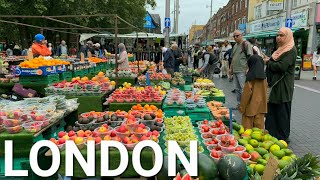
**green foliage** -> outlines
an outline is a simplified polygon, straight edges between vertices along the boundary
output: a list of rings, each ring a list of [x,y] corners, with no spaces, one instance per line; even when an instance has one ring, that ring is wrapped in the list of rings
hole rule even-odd
[[[156,3],[155,0],[54,0],[56,1],[48,0],[0,0],[0,15],[29,15],[38,16],[42,15],[46,16],[67,15],[82,15],[105,14],[116,14],[128,22],[142,29],[147,6],[155,7]],[[5,38],[11,41],[21,42],[26,47],[26,43],[32,41],[33,36],[41,30],[29,27],[20,26],[4,23],[0,23],[1,27],[0,32],[0,38],[3,39]],[[58,18],[60,20],[84,26],[95,28],[114,28],[114,17],[102,17],[74,18]],[[74,27],[45,19],[25,18],[0,18],[3,20],[12,21],[29,24],[42,27],[54,27],[58,28],[67,27]],[[56,32],[43,31],[49,41],[56,41],[57,34],[59,34],[60,39],[65,38],[69,35]],[[120,33],[129,33],[135,30],[133,29],[126,30],[121,30]],[[117,26],[128,28],[128,25],[120,22]],[[89,32],[91,31],[69,30],[64,31],[77,32]],[[113,32],[111,29],[109,32]]]

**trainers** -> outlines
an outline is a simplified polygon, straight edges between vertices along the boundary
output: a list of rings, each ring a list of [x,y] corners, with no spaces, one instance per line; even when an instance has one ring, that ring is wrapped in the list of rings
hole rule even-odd
[[[313,80],[316,80],[316,77],[313,77]]]

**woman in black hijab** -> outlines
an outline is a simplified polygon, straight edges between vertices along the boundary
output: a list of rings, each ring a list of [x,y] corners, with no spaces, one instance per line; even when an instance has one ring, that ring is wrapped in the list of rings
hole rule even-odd
[[[246,75],[246,81],[241,99],[239,110],[242,114],[242,124],[245,129],[251,129],[255,127],[262,129],[264,129],[264,117],[267,112],[267,85],[266,76],[264,70],[264,61],[259,55],[255,54],[248,59],[248,71]]]

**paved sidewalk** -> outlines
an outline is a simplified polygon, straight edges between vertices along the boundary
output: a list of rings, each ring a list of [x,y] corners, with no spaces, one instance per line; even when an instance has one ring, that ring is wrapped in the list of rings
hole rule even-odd
[[[302,156],[309,152],[316,154],[320,154],[320,89],[320,76],[318,81],[312,81],[312,74],[311,70],[306,72],[302,72],[301,80],[296,80],[295,83],[296,84],[292,106],[291,131],[289,148],[291,148],[298,156]],[[219,76],[215,76],[213,80],[215,84],[218,88],[223,89],[226,96],[226,101],[225,105],[228,107],[235,107],[237,103],[236,102],[236,95],[230,91],[234,90],[233,89],[233,83],[228,81],[228,79],[217,78]],[[235,117],[238,122],[241,122],[241,117],[239,111],[234,111]],[[314,90],[318,90],[319,92],[313,91]]]

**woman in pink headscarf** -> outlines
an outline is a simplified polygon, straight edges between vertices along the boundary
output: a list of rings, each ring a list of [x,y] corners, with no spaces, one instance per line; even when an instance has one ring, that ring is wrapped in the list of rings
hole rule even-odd
[[[268,112],[265,123],[265,127],[271,135],[279,139],[287,141],[289,137],[290,133],[291,104],[293,96],[294,86],[294,75],[295,63],[297,56],[297,51],[294,42],[293,34],[291,29],[283,27],[278,31],[276,39],[278,49],[273,53],[271,58],[266,58],[264,59],[267,65],[267,75],[268,87],[271,88],[268,105]]]

